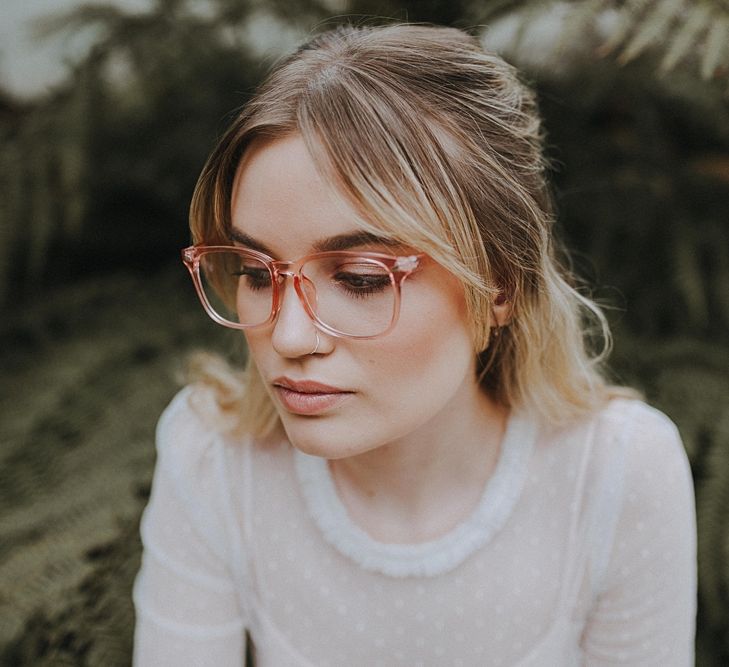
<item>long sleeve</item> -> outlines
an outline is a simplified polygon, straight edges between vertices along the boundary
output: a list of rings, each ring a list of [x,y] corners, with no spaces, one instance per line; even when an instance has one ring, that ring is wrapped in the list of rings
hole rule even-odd
[[[669,419],[656,410],[643,406],[626,446],[622,500],[604,580],[582,636],[584,664],[591,667],[620,664],[635,666],[653,665],[684,667],[693,666],[696,604],[696,530],[695,505],[691,472],[677,429]]]
[[[162,416],[157,429],[157,460],[150,499],[143,515],[140,529],[144,548],[141,567],[134,584],[133,597],[137,617],[136,621],[133,664],[138,667],[192,666],[239,667],[244,664],[244,619],[239,606],[235,577],[230,568],[232,545],[225,518],[220,452],[216,450],[216,438],[196,418],[187,401],[190,390],[183,390],[173,401]]]

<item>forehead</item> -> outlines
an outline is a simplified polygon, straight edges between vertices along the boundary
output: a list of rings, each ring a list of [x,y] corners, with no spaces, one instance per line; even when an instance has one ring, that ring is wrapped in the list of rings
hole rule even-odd
[[[231,204],[231,217],[234,230],[241,232],[262,242],[277,254],[289,256],[297,252],[302,254],[308,252],[315,243],[323,238],[361,230],[356,212],[333,185],[320,175],[306,147],[304,140],[297,134],[282,138],[254,142],[246,152],[236,172]]]

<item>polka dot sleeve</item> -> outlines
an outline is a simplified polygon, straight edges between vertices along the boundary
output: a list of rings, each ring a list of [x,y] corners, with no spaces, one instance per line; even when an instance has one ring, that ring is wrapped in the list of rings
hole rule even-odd
[[[244,664],[244,620],[239,608],[234,577],[229,568],[230,556],[224,521],[226,510],[217,504],[221,493],[221,458],[213,435],[199,424],[187,402],[189,389],[178,395],[162,416],[157,431],[157,458],[150,499],[142,517],[141,532],[144,549],[141,567],[134,584],[133,594],[136,616],[134,663],[137,667],[187,665],[224,667]]]
[[[586,666],[625,664],[633,666],[653,665],[684,667],[694,664],[694,642],[696,603],[696,523],[692,480],[687,458],[676,427],[664,414],[643,405],[626,449],[622,503],[602,587],[588,618],[582,640]]]

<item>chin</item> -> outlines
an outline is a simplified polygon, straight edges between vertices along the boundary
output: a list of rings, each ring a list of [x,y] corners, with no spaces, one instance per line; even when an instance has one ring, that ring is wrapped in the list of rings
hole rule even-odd
[[[281,419],[287,438],[293,447],[305,454],[333,460],[357,455],[376,448],[380,445],[367,438],[366,442],[357,431],[342,424],[326,423],[327,419],[286,415]]]

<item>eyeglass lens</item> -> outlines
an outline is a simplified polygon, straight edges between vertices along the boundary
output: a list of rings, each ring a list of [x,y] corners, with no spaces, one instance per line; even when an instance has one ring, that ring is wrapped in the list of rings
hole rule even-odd
[[[309,260],[303,265],[301,287],[309,307],[323,324],[346,335],[359,336],[375,336],[387,330],[393,319],[396,301],[396,294],[390,271],[384,264],[371,258],[352,256],[327,256]],[[217,251],[204,254],[200,262],[200,277],[204,293],[211,307],[219,317],[230,323],[251,326],[263,324],[271,315],[274,297],[273,276],[268,266],[259,259],[245,254],[228,251]]]

